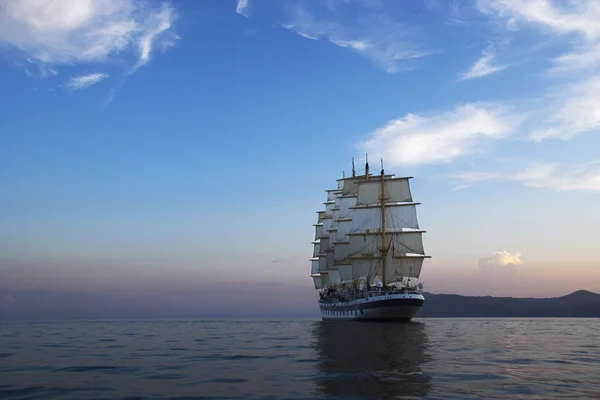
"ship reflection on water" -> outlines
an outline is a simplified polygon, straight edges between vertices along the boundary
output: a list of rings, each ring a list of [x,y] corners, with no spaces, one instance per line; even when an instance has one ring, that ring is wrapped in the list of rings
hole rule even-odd
[[[317,389],[327,396],[341,396],[347,398],[360,398],[397,399],[426,396],[431,386],[431,378],[422,369],[423,364],[429,361],[429,344],[425,325],[414,321],[407,324],[373,323],[362,323],[335,321],[320,321],[315,324],[313,332],[316,354],[320,361],[318,367],[321,374],[316,381]]]

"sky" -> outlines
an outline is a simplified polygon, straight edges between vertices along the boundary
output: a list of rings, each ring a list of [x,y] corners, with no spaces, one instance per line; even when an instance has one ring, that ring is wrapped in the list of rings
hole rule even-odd
[[[597,1],[441,0],[406,2],[379,0],[211,0],[147,1],[123,0],[0,0],[0,296],[0,316],[237,316],[316,316],[317,305],[309,269],[316,213],[342,173],[350,174],[352,156],[363,169],[366,152],[371,160],[383,158],[387,173],[415,177],[411,182],[429,259],[420,277],[429,292],[530,297],[560,296],[579,289],[600,292],[598,259],[600,169],[600,6]]]

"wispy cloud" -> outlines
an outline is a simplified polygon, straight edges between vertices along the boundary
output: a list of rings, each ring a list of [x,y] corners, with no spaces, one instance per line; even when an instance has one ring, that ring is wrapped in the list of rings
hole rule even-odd
[[[246,17],[248,17],[248,0],[238,0],[236,8],[236,13],[242,15]]]
[[[34,62],[28,61],[29,65],[24,68],[24,71],[27,76],[32,77],[45,78],[52,77],[58,75],[58,73],[55,69],[45,65],[36,63]]]
[[[380,68],[390,73],[413,69],[415,60],[436,52],[422,49],[417,39],[416,27],[391,16],[379,1],[366,0],[356,1],[294,2],[283,0],[277,3],[276,10],[280,11],[282,15],[278,19],[280,26],[305,38],[316,40],[323,40],[335,45],[355,52],[369,59]],[[248,1],[240,0],[237,6],[237,13],[247,15]]]
[[[81,89],[86,88],[95,84],[110,76],[105,73],[90,73],[92,74],[83,75],[71,78],[65,85],[69,90],[77,90]]]
[[[594,75],[587,79],[575,84],[557,88],[550,101],[555,104],[550,107],[549,117],[542,121],[537,128],[532,131],[531,138],[535,141],[539,142],[543,140],[552,138],[557,139],[568,140],[578,135],[595,131],[600,130],[600,75]]]
[[[460,80],[465,80],[487,76],[505,69],[507,65],[494,65],[495,58],[495,54],[487,51],[484,51],[481,58],[474,63],[470,69],[461,76]]]
[[[156,8],[153,4],[130,0],[21,0],[17,1],[0,1],[0,41],[20,51],[25,58],[42,66],[44,71],[56,71],[56,67],[82,64],[111,62],[114,58],[125,59],[134,70],[148,62],[155,46],[163,46],[163,41],[172,41],[174,37],[171,30],[175,16],[173,8],[166,2]]]
[[[526,186],[551,189],[558,191],[600,191],[600,164],[597,162],[581,164],[570,166],[563,166],[553,163],[543,163],[532,165],[512,176],[510,179],[524,183]]]
[[[458,190],[467,188],[472,186],[473,184],[491,181],[503,178],[502,177],[501,173],[487,172],[471,171],[469,172],[465,172],[446,175],[443,177],[447,177],[459,183],[454,187],[454,190]]]
[[[520,1],[516,0],[477,0],[476,4],[479,11],[504,22],[507,30],[512,31],[518,30],[518,26],[528,27],[539,30],[542,34],[549,34],[568,39],[571,50],[553,59],[554,66],[547,71],[551,74],[566,73],[573,71],[593,68],[600,65],[600,27],[597,22],[600,18],[600,6],[596,0],[586,0],[563,2],[554,2],[543,0]]]
[[[569,34],[574,33],[582,35],[587,39],[594,40],[600,38],[600,27],[597,22],[600,15],[600,7],[595,0],[570,1],[566,2],[554,2],[546,0],[531,0],[527,1],[515,0],[477,0],[476,5],[481,12],[494,14],[506,21],[509,28],[513,29],[520,23],[533,25],[545,29],[549,29],[559,34]],[[568,7],[557,8],[557,3]]]
[[[506,29],[519,32],[513,34],[525,35],[525,28],[536,30],[540,34],[563,40],[567,50],[563,50],[552,59],[552,65],[543,72],[548,79],[558,77],[568,80],[569,84],[549,85],[547,96],[539,96],[545,103],[540,106],[538,114],[543,116],[532,123],[530,138],[537,142],[552,139],[569,140],[581,134],[600,131],[600,26],[597,22],[600,18],[600,3],[595,0],[583,0],[563,2],[542,0],[521,1],[517,0],[477,0],[476,5],[479,11],[505,24]]]
[[[145,24],[146,28],[139,39],[138,48],[139,46],[139,57],[138,61],[134,67],[134,70],[147,63],[150,59],[151,52],[152,52],[154,43],[159,35],[171,28],[174,20],[174,13],[172,8],[164,4],[161,10],[149,15],[148,20]],[[171,36],[164,48],[169,47],[172,43]]]
[[[468,104],[460,106],[451,111],[439,114],[420,116],[413,114],[408,114],[402,118],[390,121],[384,126],[372,132],[368,138],[360,147],[377,158],[384,158],[387,164],[394,165],[409,165],[447,163],[459,157],[471,154],[479,150],[481,145],[486,141],[502,138],[517,131],[521,120],[499,104],[482,104]]]
[[[591,68],[592,74],[565,74],[568,83],[550,84],[544,93],[536,93],[529,99],[521,99],[504,102],[502,106],[492,103],[477,103],[457,106],[452,111],[427,115],[410,114],[390,122],[373,132],[360,145],[361,150],[385,159],[390,164],[414,165],[444,163],[478,152],[491,141],[516,136],[538,142],[550,139],[569,140],[583,134],[600,131],[600,72],[593,69],[600,56],[600,50],[596,53],[585,53],[590,59],[579,58],[580,63]],[[480,0],[476,3],[479,11],[489,14],[505,23],[505,28],[515,35],[524,34],[524,26],[538,28],[544,33],[552,35],[567,35],[581,40],[574,45],[579,47],[583,43],[594,43],[600,40],[600,27],[593,22],[600,17],[600,5],[594,2],[584,1],[572,3],[571,9],[560,9],[547,1]],[[543,175],[533,176],[522,173],[511,176],[493,172],[472,174],[460,180],[457,188],[465,188],[474,183],[494,179],[516,180],[530,186],[546,187],[558,190],[596,190],[595,171],[589,170],[573,169],[570,175],[563,171],[555,171],[555,176]],[[461,76],[461,81],[486,76],[507,68],[509,64],[498,64],[495,60],[495,53],[488,48],[473,66]],[[554,60],[554,66],[546,71],[548,76],[556,73],[556,67],[567,60],[573,61],[571,53],[561,55]],[[548,170],[538,170],[538,175]]]
[[[529,187],[542,188],[558,191],[583,191],[600,192],[600,160],[585,163],[572,165],[562,165],[555,163],[534,163],[524,168],[511,172],[469,172],[445,175],[458,183],[456,189],[465,188],[478,183],[493,181],[508,181],[519,182]]]

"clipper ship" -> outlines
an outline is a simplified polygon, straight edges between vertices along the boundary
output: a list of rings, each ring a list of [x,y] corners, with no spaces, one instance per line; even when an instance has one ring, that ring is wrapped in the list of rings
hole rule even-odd
[[[413,201],[409,181],[413,177],[396,177],[392,174],[385,174],[382,159],[380,176],[370,174],[367,157],[364,175],[357,175],[352,158],[352,177],[337,179],[337,189],[326,190],[327,198],[324,211],[317,211],[318,217],[315,227],[315,235],[311,274],[318,297],[318,302],[323,320],[341,319],[367,321],[410,321],[420,310],[425,300],[421,291],[423,284],[418,282],[424,259],[431,257],[424,253],[423,235],[426,231],[420,229],[417,218],[416,206],[420,204]]]

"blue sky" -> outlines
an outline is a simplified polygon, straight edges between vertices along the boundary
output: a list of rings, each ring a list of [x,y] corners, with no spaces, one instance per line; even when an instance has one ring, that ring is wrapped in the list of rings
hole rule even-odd
[[[600,113],[600,29],[596,23],[600,9],[594,1],[568,2],[497,0],[399,2],[379,0],[331,0],[320,2],[283,0],[142,2],[64,0],[32,2],[25,0],[0,3],[0,109],[0,181],[0,267],[5,295],[13,306],[18,289],[99,292],[162,287],[173,292],[201,284],[222,285],[256,283],[255,297],[268,296],[262,281],[292,285],[310,296],[309,262],[315,213],[343,171],[350,173],[352,156],[362,165],[366,151],[372,161],[384,157],[387,172],[415,177],[413,188],[422,228],[427,229],[426,251],[434,257],[422,270],[426,289],[438,292],[519,295],[557,295],[579,288],[600,291],[595,239],[600,233],[600,213],[594,212],[600,189],[599,135]]]

